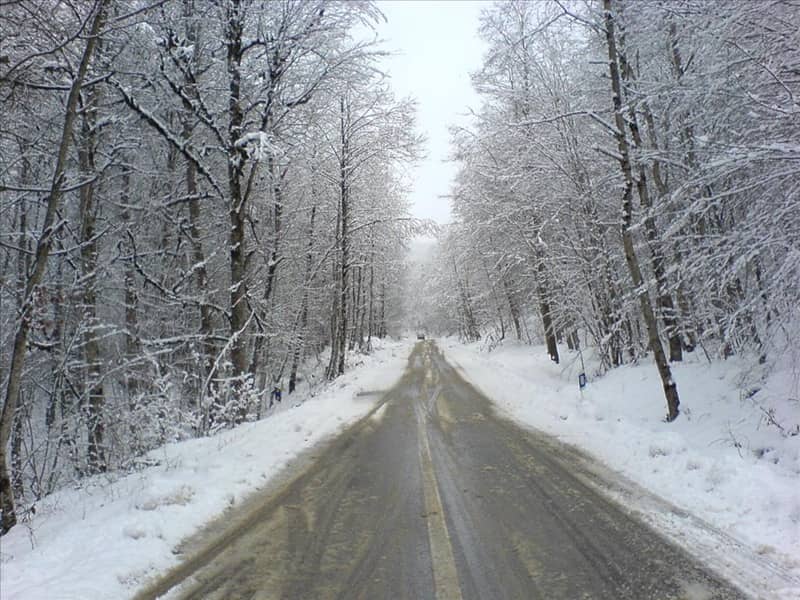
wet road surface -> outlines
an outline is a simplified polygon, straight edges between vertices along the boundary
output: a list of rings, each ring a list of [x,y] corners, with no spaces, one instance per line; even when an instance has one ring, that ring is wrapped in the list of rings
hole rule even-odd
[[[417,344],[402,380],[386,394],[375,411],[320,451],[305,471],[279,489],[258,499],[224,531],[208,535],[202,549],[137,598],[154,598],[175,586],[169,598],[274,600],[337,599],[524,600],[547,599],[717,600],[743,598],[742,593],[711,575],[687,555],[583,482],[569,450],[495,415],[489,401],[461,378],[430,341]]]

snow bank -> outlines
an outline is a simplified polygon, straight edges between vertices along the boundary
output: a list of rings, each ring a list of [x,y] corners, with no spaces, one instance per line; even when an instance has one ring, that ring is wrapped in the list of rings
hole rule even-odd
[[[487,354],[476,344],[465,346],[450,339],[441,344],[447,358],[511,418],[588,451],[606,465],[683,510],[731,536],[756,554],[767,557],[797,576],[798,586],[780,590],[780,598],[800,597],[800,435],[790,435],[790,429],[800,421],[796,375],[789,369],[776,372],[752,398],[755,388],[740,390],[745,361],[732,360],[709,363],[694,356],[673,368],[681,399],[681,416],[673,423],[663,423],[666,407],[656,367],[651,363],[615,369],[580,391],[578,385],[579,362],[576,355],[562,356],[562,366],[550,362],[544,348],[507,344]],[[768,422],[770,412],[785,429],[784,433]]]
[[[178,560],[173,551],[180,541],[273,478],[293,457],[368,413],[380,396],[361,392],[387,389],[401,376],[411,349],[410,343],[386,343],[371,356],[355,355],[356,367],[312,398],[285,396],[282,408],[262,421],[249,423],[211,437],[171,444],[149,454],[158,465],[113,481],[99,476],[83,482],[82,489],[65,489],[41,501],[31,522],[19,525],[0,540],[0,598],[7,599],[43,600],[56,598],[60,600],[117,599],[128,597],[148,578],[175,565]]]

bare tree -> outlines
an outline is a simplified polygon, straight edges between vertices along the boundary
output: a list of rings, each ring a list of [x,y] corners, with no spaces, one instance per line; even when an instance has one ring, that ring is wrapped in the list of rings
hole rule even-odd
[[[3,534],[17,523],[14,498],[6,456],[6,449],[10,435],[20,389],[21,378],[31,329],[38,288],[42,281],[50,254],[55,232],[64,223],[57,220],[59,207],[65,186],[66,165],[79,103],[80,94],[94,53],[98,43],[98,38],[104,22],[107,2],[99,0],[88,20],[89,24],[79,65],[71,84],[65,107],[63,128],[50,189],[46,199],[46,210],[41,233],[37,240],[32,271],[27,278],[23,300],[18,318],[2,413],[0,417],[0,507],[2,514],[0,521],[0,530]]]

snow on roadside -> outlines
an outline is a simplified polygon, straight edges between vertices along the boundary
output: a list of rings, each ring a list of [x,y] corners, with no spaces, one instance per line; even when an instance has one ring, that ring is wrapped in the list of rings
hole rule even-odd
[[[113,481],[99,477],[84,481],[81,489],[64,489],[40,501],[31,523],[19,525],[0,540],[0,598],[7,600],[87,600],[128,598],[150,577],[175,565],[178,560],[172,551],[180,541],[263,485],[302,451],[322,441],[369,412],[380,395],[359,393],[389,388],[400,378],[412,347],[410,342],[388,342],[370,356],[357,356],[357,366],[312,398],[285,397],[283,409],[263,420],[243,425],[208,438],[194,439],[168,445],[148,455],[160,464]]]
[[[673,369],[681,398],[682,415],[672,424],[662,422],[666,409],[658,373],[651,363],[615,369],[593,382],[581,393],[578,386],[579,363],[576,356],[562,356],[562,366],[550,362],[543,348],[508,344],[486,354],[478,343],[466,346],[450,339],[440,343],[447,359],[511,418],[587,451],[605,465],[741,543],[753,553],[791,572],[793,581],[800,582],[800,435],[781,435],[776,426],[767,424],[766,414],[738,389],[745,361],[731,360],[710,364],[693,357]],[[788,369],[772,376],[757,397],[769,397],[776,416],[793,427],[800,421],[795,375]],[[800,598],[800,584],[773,590],[765,597]],[[690,546],[692,536],[678,532]],[[635,507],[644,513],[653,507]]]

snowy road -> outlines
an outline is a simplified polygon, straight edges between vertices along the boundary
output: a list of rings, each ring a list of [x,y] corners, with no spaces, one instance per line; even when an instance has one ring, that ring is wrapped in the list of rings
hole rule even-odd
[[[193,557],[139,597],[152,598],[175,587],[169,597],[215,599],[378,599],[547,599],[604,598],[708,600],[744,597],[732,587],[709,574],[684,553],[584,483],[575,455],[494,415],[489,402],[459,376],[430,341],[417,345],[404,376],[370,415],[325,447],[301,474],[271,495],[258,500],[224,533],[214,536]]]

